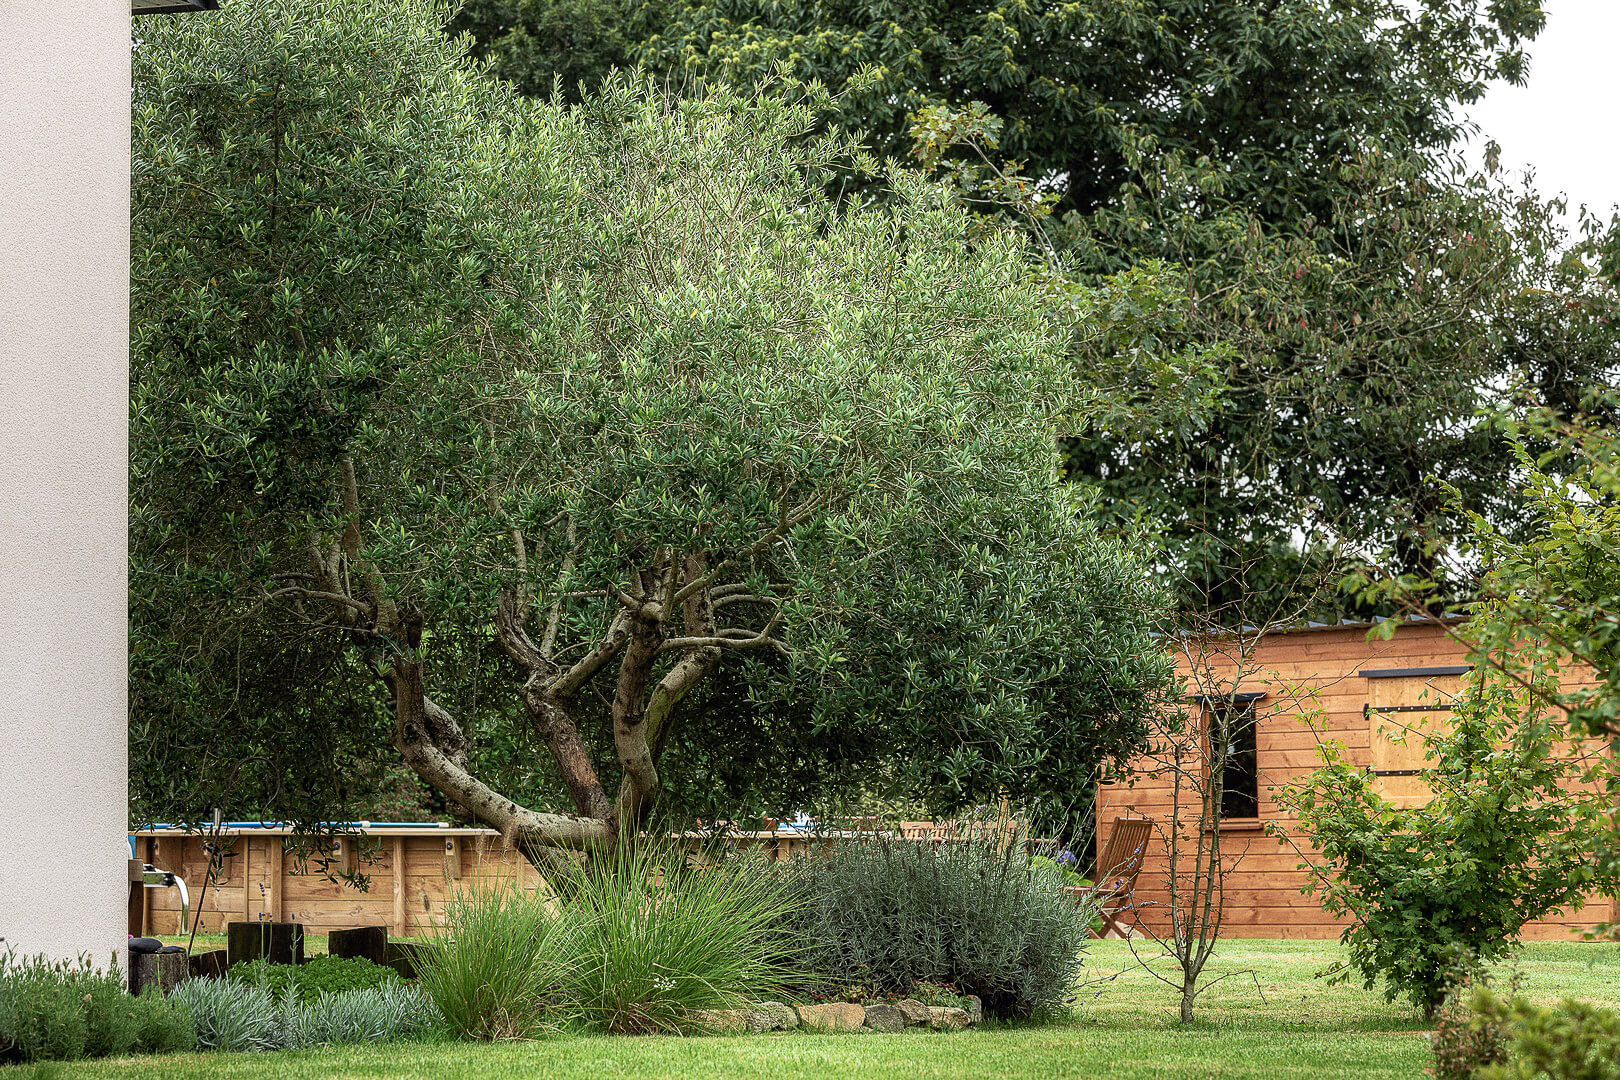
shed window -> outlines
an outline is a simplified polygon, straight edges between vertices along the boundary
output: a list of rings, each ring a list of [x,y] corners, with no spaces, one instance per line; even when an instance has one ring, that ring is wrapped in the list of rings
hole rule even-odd
[[[1247,697],[1209,703],[1211,723],[1210,734],[1212,739],[1225,739],[1220,807],[1221,819],[1250,819],[1259,817],[1259,778],[1257,736],[1256,697]]]

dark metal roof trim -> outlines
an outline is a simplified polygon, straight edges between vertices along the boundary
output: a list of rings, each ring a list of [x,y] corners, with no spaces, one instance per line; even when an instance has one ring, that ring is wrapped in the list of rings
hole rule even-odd
[[[1249,625],[1234,629],[1215,630],[1201,636],[1193,631],[1154,632],[1151,636],[1185,638],[1204,636],[1215,638],[1227,638],[1241,635],[1252,635],[1261,638],[1296,634],[1351,630],[1370,630],[1386,623],[1396,623],[1397,627],[1434,625],[1444,628],[1468,622],[1469,615],[1457,613],[1448,613],[1437,616],[1412,615],[1401,618],[1386,617],[1372,620],[1345,619],[1335,622],[1321,622],[1311,621],[1277,624],[1263,628]]]
[[[1374,670],[1365,669],[1355,673],[1360,677],[1369,679],[1463,675],[1473,671],[1473,665],[1425,667]]]

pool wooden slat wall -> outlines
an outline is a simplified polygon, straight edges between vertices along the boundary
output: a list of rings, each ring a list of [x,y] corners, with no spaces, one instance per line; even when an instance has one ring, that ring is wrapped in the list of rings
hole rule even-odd
[[[139,859],[185,878],[190,892],[193,919],[200,918],[202,933],[221,933],[231,921],[297,921],[313,934],[368,925],[386,926],[394,937],[421,936],[442,923],[443,906],[459,890],[517,882],[531,891],[541,886],[540,876],[520,854],[506,847],[496,831],[483,829],[395,829],[380,824],[366,828],[355,854],[359,870],[370,880],[366,890],[327,877],[308,859],[301,863],[289,843],[288,829],[223,830],[220,837],[236,853],[202,893],[209,866],[202,839],[171,828],[134,833]],[[769,832],[735,834],[727,839],[740,847],[757,847],[767,858],[783,860],[847,838],[839,834],[808,835]],[[148,889],[144,933],[164,935],[179,934],[180,907],[177,889]],[[702,841],[694,836],[688,840],[695,849]]]
[[[505,850],[493,831],[465,830],[453,836],[423,829],[419,835],[368,837],[359,854],[359,870],[370,879],[366,890],[324,877],[316,866],[289,851],[286,834],[255,830],[221,835],[236,853],[202,894],[208,865],[201,838],[168,832],[136,834],[140,859],[181,875],[188,883],[194,916],[201,919],[201,932],[218,933],[232,920],[298,921],[312,933],[369,925],[386,925],[394,936],[417,936],[438,924],[443,905],[457,887],[519,881],[529,888],[538,887],[540,877],[517,853]],[[179,897],[176,889],[148,889],[146,927],[148,933],[171,934],[179,932]]]

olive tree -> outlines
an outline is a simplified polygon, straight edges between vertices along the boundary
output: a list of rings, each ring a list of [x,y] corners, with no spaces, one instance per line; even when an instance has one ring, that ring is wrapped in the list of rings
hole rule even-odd
[[[1373,615],[1346,593],[1286,594],[1291,583],[1386,553],[1408,573],[1436,575],[1426,538],[1460,539],[1466,528],[1433,478],[1459,489],[1498,525],[1522,521],[1505,443],[1474,417],[1504,385],[1528,380],[1544,403],[1566,411],[1589,387],[1614,384],[1618,296],[1612,278],[1571,281],[1565,254],[1576,246],[1616,243],[1613,219],[1588,216],[1566,235],[1562,205],[1463,166],[1467,108],[1497,78],[1519,83],[1532,73],[1524,51],[1552,15],[1528,0],[1155,0],[1151,4],[1112,0],[913,0],[468,0],[449,26],[472,34],[499,72],[528,94],[575,93],[615,67],[641,64],[668,84],[771,85],[785,71],[838,92],[826,122],[860,130],[872,149],[954,182],[983,210],[1017,219],[1083,283],[1133,277],[1161,262],[1179,281],[1179,317],[1157,319],[1172,353],[1220,348],[1222,362],[1189,370],[1108,355],[1095,377],[1127,383],[1150,402],[1176,374],[1204,385],[1211,408],[1146,409],[1120,423],[1078,423],[1068,431],[1070,479],[1099,489],[1106,525],[1127,533],[1147,521],[1160,540],[1181,611],[1233,610],[1238,628],[1310,595],[1315,619]],[[883,191],[841,174],[839,192],[881,198]],[[1468,582],[1452,579],[1444,597],[1463,600]],[[1234,610],[1261,586],[1253,616]]]
[[[606,843],[642,825],[679,762],[686,786],[770,794],[892,784],[941,807],[1084,790],[1101,761],[1131,751],[1168,672],[1151,635],[1156,601],[1139,558],[1097,537],[1074,490],[1059,484],[1058,430],[1078,394],[1065,360],[1066,316],[1015,232],[983,229],[943,188],[897,173],[888,205],[840,209],[824,195],[826,170],[860,160],[851,145],[813,133],[814,103],[722,94],[675,103],[623,82],[577,107],[524,100],[502,88],[438,36],[428,6],[243,0],[213,20],[179,21],[155,30],[137,52],[134,467],[137,752],[158,763],[209,752],[259,805],[317,820],[342,809],[331,784],[384,740],[448,803],[502,832],[522,851]],[[139,772],[147,806],[185,817],[217,797],[217,777]]]

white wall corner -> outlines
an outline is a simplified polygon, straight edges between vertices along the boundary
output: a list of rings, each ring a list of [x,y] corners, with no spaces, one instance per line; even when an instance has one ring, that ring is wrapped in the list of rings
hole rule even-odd
[[[8,4],[0,21],[0,368],[0,702],[0,936],[21,954],[88,955],[100,965],[124,947],[127,925],[127,491],[130,30],[128,0],[93,0],[83,3]]]

